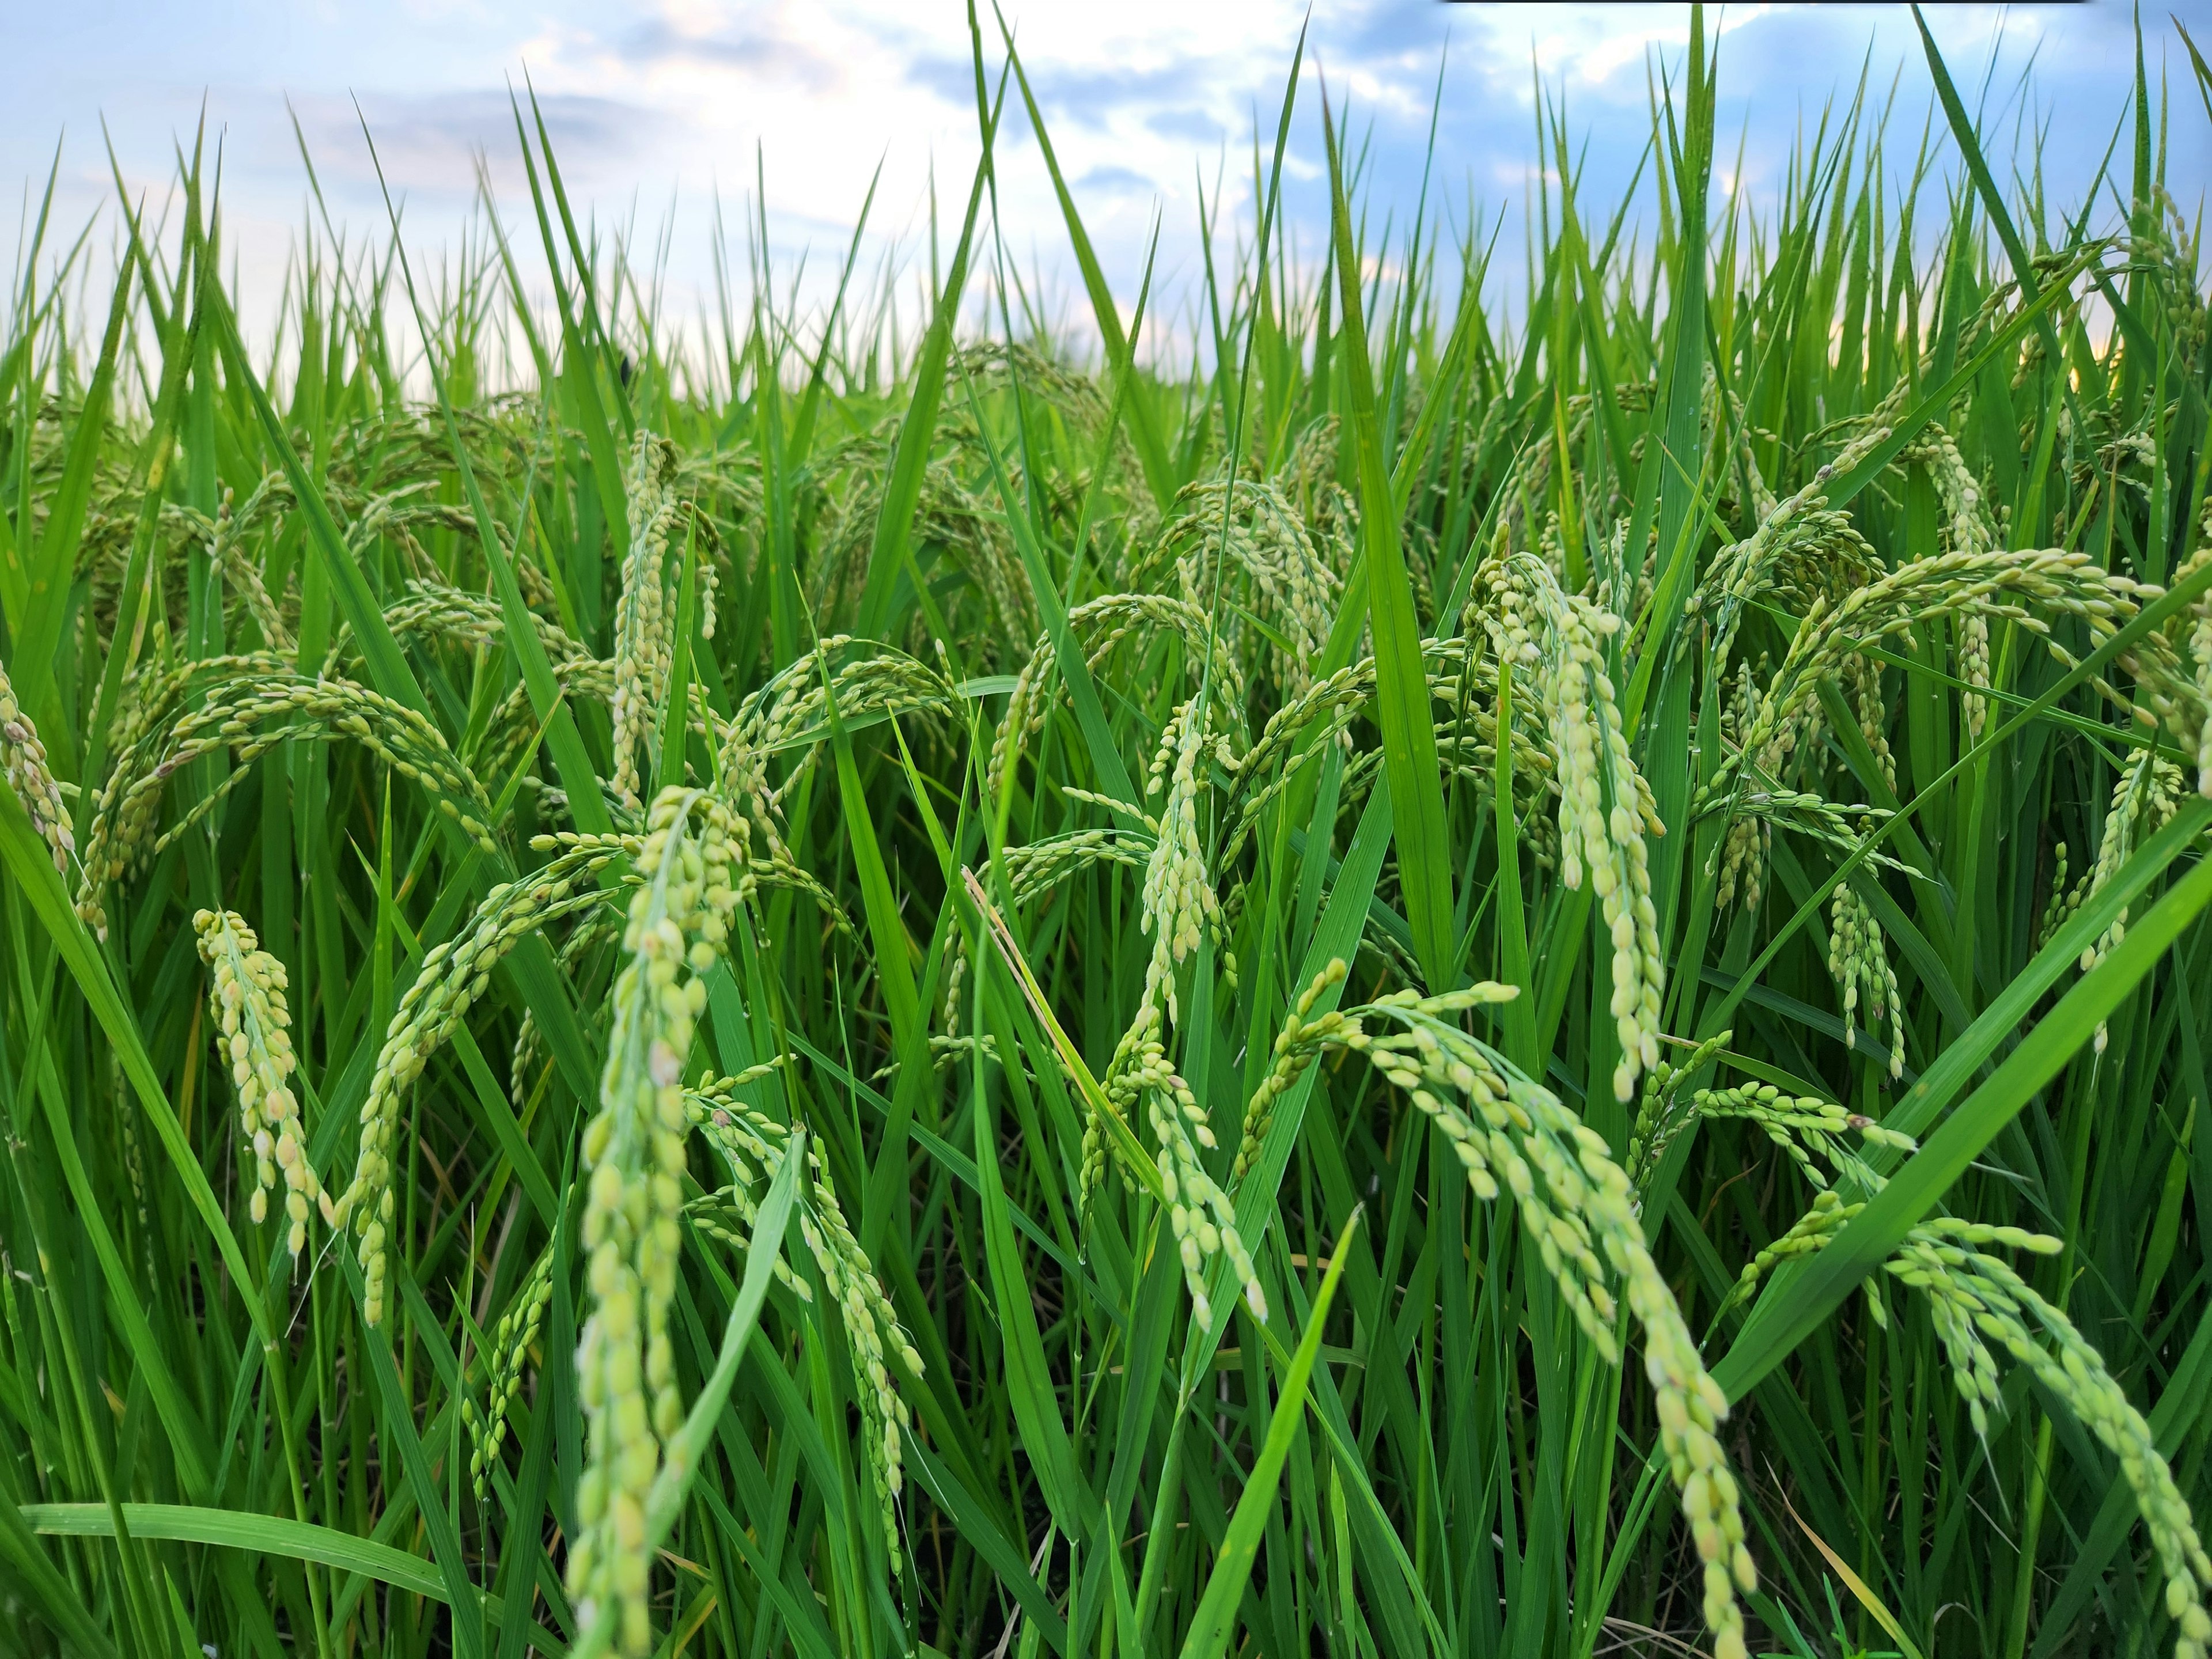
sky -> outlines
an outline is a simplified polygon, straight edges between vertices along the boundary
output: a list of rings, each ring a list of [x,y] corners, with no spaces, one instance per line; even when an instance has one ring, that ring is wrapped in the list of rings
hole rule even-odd
[[[295,118],[335,220],[357,239],[387,224],[364,122],[419,257],[456,248],[483,162],[504,223],[526,243],[533,233],[509,94],[534,87],[573,198],[641,250],[665,243],[665,305],[687,315],[712,289],[717,213],[732,264],[745,267],[744,229],[763,179],[774,262],[815,289],[830,280],[879,167],[864,258],[926,272],[931,182],[956,226],[979,151],[966,7],[954,0],[554,0],[550,4],[451,0],[247,0],[223,6],[167,0],[0,0],[9,93],[0,103],[0,178],[32,214],[58,152],[54,224],[70,238],[97,216],[95,248],[114,235],[111,140],[126,185],[158,208],[202,113],[222,146],[223,215],[249,317],[270,317],[308,209]],[[1497,230],[1500,266],[1516,274],[1537,155],[1536,84],[1563,101],[1595,199],[1625,190],[1649,134],[1648,74],[1680,69],[1690,12],[1679,5],[1448,5],[1428,0],[1315,0],[1285,173],[1287,229],[1296,246],[1317,249],[1327,222],[1326,173],[1318,117],[1322,87],[1364,142],[1372,221],[1408,219],[1424,188],[1462,233],[1471,216]],[[1001,0],[1054,143],[1119,297],[1133,301],[1157,215],[1160,287],[1187,307],[1197,289],[1201,199],[1249,234],[1254,122],[1272,133],[1306,7],[1284,0]],[[1909,160],[1929,112],[1930,82],[1910,14],[1900,7],[1742,5],[1706,14],[1720,27],[1721,180],[1759,200],[1786,166],[1792,143],[1867,71],[1877,103],[1895,89],[1890,151]],[[2126,112],[2135,39],[2124,5],[1931,7],[1929,21],[1953,71],[2006,153],[2022,122],[2046,130],[2046,185],[2055,203],[2076,202]],[[1079,323],[1085,308],[1039,149],[1014,100],[998,148],[1002,240],[1053,316]],[[2212,178],[2212,125],[2163,6],[2146,16],[2148,73],[2172,87],[2169,181],[2192,210]],[[2212,0],[2180,0],[2171,10],[2212,52]],[[0,245],[20,270],[22,229],[0,217]],[[1004,58],[988,3],[981,21],[992,73]]]

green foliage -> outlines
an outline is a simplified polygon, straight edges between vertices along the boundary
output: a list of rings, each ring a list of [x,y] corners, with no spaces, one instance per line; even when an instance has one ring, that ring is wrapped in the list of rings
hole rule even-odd
[[[848,264],[823,315],[783,311],[765,268],[683,345],[627,250],[581,234],[534,107],[516,112],[558,328],[538,317],[501,231],[436,284],[403,248],[306,244],[268,356],[240,339],[201,154],[159,244],[133,219],[104,305],[27,256],[0,379],[0,1650],[60,1655],[1291,1655],[2205,1653],[2212,1331],[2212,361],[2195,240],[2163,178],[2167,109],[2137,76],[2131,167],[2071,217],[2046,204],[2032,155],[1991,157],[1929,47],[1959,185],[1941,210],[1862,95],[1837,111],[1755,204],[1713,179],[1715,68],[1702,27],[1655,114],[1656,222],[1579,198],[1565,122],[1541,111],[1549,237],[1503,307],[1484,250],[1431,218],[1374,233],[1350,136],[1331,119],[1328,236],[1305,267],[1279,222],[1286,107],[1239,263],[1205,270],[1206,336],[1183,379],[1145,365],[1115,300],[1048,141],[1042,147],[1103,351],[1087,365],[1043,331],[1000,244],[994,135],[1021,65],[975,63],[981,161],[919,335]],[[531,375],[493,386],[501,331]]]

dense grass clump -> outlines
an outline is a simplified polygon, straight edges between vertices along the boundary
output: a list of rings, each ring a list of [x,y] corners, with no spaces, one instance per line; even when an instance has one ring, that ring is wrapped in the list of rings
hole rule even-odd
[[[1241,255],[1204,271],[1188,376],[1146,368],[1062,190],[1101,349],[1072,354],[1030,312],[988,216],[994,125],[921,331],[863,281],[814,318],[780,310],[765,269],[702,330],[654,310],[642,275],[579,230],[542,130],[518,112],[551,305],[494,233],[430,303],[403,246],[302,250],[270,355],[242,345],[202,159],[159,236],[123,202],[112,304],[34,251],[0,357],[0,1652],[33,1656],[994,1655],[2206,1654],[2212,1566],[2199,1534],[2212,1390],[2212,361],[2194,238],[2164,178],[2167,109],[2140,75],[2122,143],[2078,207],[2049,205],[2031,156],[1990,158],[1930,46],[1954,170],[1896,167],[1863,101],[1832,114],[1760,204],[1715,191],[1713,76],[1702,32],[1654,110],[1652,215],[1589,210],[1560,122],[1528,284],[1499,312],[1479,236],[1370,230],[1329,124],[1330,237],[1291,251],[1264,138]],[[1012,51],[978,82],[1029,100]]]

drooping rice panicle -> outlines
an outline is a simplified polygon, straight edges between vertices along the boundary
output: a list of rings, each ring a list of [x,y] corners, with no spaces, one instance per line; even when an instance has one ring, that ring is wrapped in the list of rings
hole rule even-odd
[[[1988,1243],[2052,1255],[2063,1248],[2061,1240],[2015,1229],[1940,1220],[1914,1229],[1887,1268],[1900,1282],[1925,1294],[1978,1433],[1987,1438],[1986,1411],[2000,1401],[1986,1340],[1993,1340],[2066,1407],[2118,1461],[2122,1477],[2133,1494],[2165,1580],[2164,1610],[2175,1625],[2175,1659],[2203,1659],[2212,1648],[2212,1618],[2204,1603],[2212,1585],[2212,1564],[2151,1427],[2064,1311],[2041,1296],[2004,1260],[1979,1247]]]
[[[1215,611],[1218,580],[1224,576],[1248,594],[1251,612],[1273,626],[1282,643],[1268,653],[1282,682],[1293,691],[1303,690],[1329,629],[1340,580],[1324,559],[1304,518],[1273,485],[1239,480],[1232,491],[1210,479],[1186,486],[1173,505],[1178,514],[1163,532],[1156,557],[1172,560],[1185,601],[1204,615]]]
[[[2094,864],[2088,875],[2085,898],[2094,896],[2124,866],[2137,844],[2157,832],[2177,810],[2183,783],[2179,769],[2147,749],[2125,769],[2114,789]],[[2078,966],[2084,974],[2091,971],[2124,939],[2129,909],[2123,906],[2106,931],[2083,951]],[[2108,1033],[2106,1023],[2100,1022],[2094,1041],[2094,1052],[2100,1054],[2106,1050]]]
[[[1333,1009],[1310,1021],[1318,1000],[1331,988],[1343,983],[1348,970],[1342,959],[1333,959],[1301,993],[1274,1042],[1271,1066],[1247,1104],[1233,1175],[1240,1182],[1258,1158],[1271,1125],[1274,1103],[1297,1083],[1320,1053],[1320,1043],[1343,1022]]]
[[[479,1503],[486,1501],[491,1468],[501,1455],[508,1413],[520,1395],[528,1353],[538,1343],[552,1294],[553,1250],[550,1245],[536,1260],[495,1328],[488,1356],[485,1405],[480,1413],[470,1402],[471,1444],[469,1474],[475,1495]]]
[[[106,893],[114,884],[219,807],[247,775],[249,764],[285,742],[356,740],[406,781],[421,785],[464,836],[483,849],[496,851],[486,793],[427,716],[348,679],[304,678],[269,657],[236,661],[195,664],[173,678],[119,756],[98,799],[84,852],[84,880],[77,899],[78,914],[100,934],[106,931]],[[195,762],[228,750],[237,763],[218,787],[201,796],[178,823],[161,830],[161,810],[172,778]],[[196,707],[179,707],[195,680],[228,669]]]
[[[1876,1032],[1886,1017],[1890,1027],[1888,1073],[1893,1079],[1901,1077],[1905,1064],[1901,999],[1897,975],[1889,963],[1880,927],[1867,902],[1848,880],[1838,884],[1832,903],[1829,970],[1840,992],[1847,1046],[1856,1046],[1859,1026],[1854,1022],[1863,996],[1868,1032]]]
[[[623,948],[627,957],[611,994],[611,1030],[599,1109],[583,1133],[587,1198],[581,1231],[590,1302],[577,1352],[578,1398],[588,1431],[587,1460],[576,1493],[579,1525],[565,1575],[585,1634],[605,1621],[618,1652],[635,1656],[651,1650],[650,1569],[644,1504],[683,1415],[668,1320],[676,1290],[687,1121],[682,1087],[696,1022],[706,1001],[706,972],[717,960],[744,893],[744,823],[711,797],[672,787],[654,801],[635,862],[641,883],[631,898]]]
[[[1694,1047],[1678,1064],[1663,1055],[1645,1075],[1642,1103],[1632,1130],[1625,1167],[1637,1192],[1638,1208],[1653,1172],[1672,1140],[1695,1119],[1694,1097],[1686,1092],[1689,1084],[1734,1039],[1733,1030],[1723,1030]]]
[[[1468,1007],[1512,1000],[1518,989],[1487,982],[1428,1000],[1405,992],[1329,1017],[1302,1041],[1357,1052],[1432,1121],[1449,1142],[1477,1197],[1490,1201],[1509,1190],[1527,1233],[1587,1339],[1608,1362],[1619,1359],[1617,1285],[1644,1334],[1646,1373],[1655,1393],[1663,1447],[1703,1567],[1703,1611],[1718,1656],[1745,1659],[1744,1621],[1736,1596],[1756,1588],[1735,1483],[1717,1435],[1729,1405],[1707,1370],[1638,1223],[1630,1182],[1605,1144],[1549,1091],[1516,1075],[1487,1048],[1452,1023]]]
[[[627,479],[628,538],[617,613],[614,659],[615,681],[609,710],[614,730],[615,769],[611,787],[618,797],[635,806],[641,785],[640,753],[657,750],[658,714],[673,664],[672,610],[668,592],[667,546],[678,509],[671,483],[675,454],[671,445],[642,429],[633,445]]]
[[[46,842],[58,873],[67,874],[70,858],[76,849],[70,819],[62,793],[33,721],[21,708],[3,667],[0,667],[0,772],[23,806],[33,824]]]
[[[2065,1248],[2060,1239],[2024,1230],[1938,1215],[1911,1227],[1884,1267],[1901,1284],[1925,1297],[1977,1437],[1987,1442],[1990,1413],[2003,1405],[1991,1342],[2029,1371],[2118,1458],[2166,1577],[2166,1611],[2177,1626],[2176,1659],[2203,1659],[2212,1642],[2212,1618],[2203,1607],[2204,1592],[2212,1589],[2212,1565],[2149,1426],[2064,1310],[2045,1297],[1985,1246],[2056,1256]],[[1700,1092],[1700,1113],[1753,1121],[1817,1187],[1814,1208],[1745,1269],[1730,1300],[1747,1298],[1762,1274],[1778,1262],[1819,1252],[1866,1206],[1845,1200],[1829,1187],[1818,1165],[1824,1161],[1869,1194],[1881,1191],[1885,1180],[1844,1144],[1839,1131],[1850,1127],[1870,1142],[1911,1150],[1911,1141],[1823,1100],[1784,1097],[1770,1085]]]
[[[1143,998],[1144,1007],[1165,1006],[1170,1019],[1177,1017],[1176,970],[1200,943],[1203,932],[1218,914],[1218,902],[1206,869],[1197,817],[1199,759],[1205,748],[1205,717],[1195,699],[1179,708],[1161,750],[1173,755],[1172,771],[1158,818],[1159,829],[1147,863],[1141,896],[1140,927],[1153,937]]]
[[[1201,1326],[1212,1323],[1212,1310],[1204,1279],[1206,1267],[1217,1259],[1224,1261],[1255,1318],[1265,1322],[1267,1304],[1254,1265],[1236,1221],[1233,1199],[1208,1173],[1203,1154],[1218,1145],[1206,1114],[1165,1054],[1160,1005],[1147,1000],[1109,1066],[1104,1085],[1110,1106],[1124,1119],[1133,1119],[1140,1104],[1157,1141],[1156,1162],[1175,1248],[1179,1255],[1195,1318]],[[1105,1157],[1103,1127],[1094,1121],[1086,1133],[1085,1162],[1085,1191],[1096,1186]]]
[[[429,949],[388,1024],[360,1114],[361,1133],[355,1176],[336,1206],[337,1220],[360,1233],[358,1254],[366,1281],[365,1310],[369,1323],[380,1322],[386,1307],[386,1252],[397,1218],[392,1187],[399,1108],[404,1095],[471,1007],[489,989],[491,969],[520,939],[561,917],[597,908],[607,900],[593,877],[619,856],[639,856],[644,844],[635,837],[568,836],[545,838],[544,850],[560,849],[547,864],[528,878],[494,886],[458,935]]]
[[[258,515],[258,511],[284,483],[282,474],[274,472],[264,476],[241,509],[233,514],[233,492],[226,490],[210,534],[210,562],[220,568],[225,583],[236,590],[260,633],[264,648],[283,653],[295,648],[295,635],[269,592],[262,573],[246,552],[246,532]]]
[[[1181,595],[1133,592],[1102,594],[1073,608],[1067,619],[1071,636],[1081,643],[1088,668],[1096,673],[1124,643],[1149,641],[1164,633],[1181,639],[1187,652],[1186,675],[1198,675],[1210,665],[1232,696],[1241,685],[1241,673],[1224,644],[1213,637],[1204,609]],[[1039,636],[1017,678],[991,750],[986,787],[995,799],[1008,770],[1042,729],[1054,705],[1048,690],[1057,665],[1057,649],[1049,635]]]
[[[319,1208],[326,1224],[336,1224],[336,1212],[309,1160],[300,1103],[289,1081],[298,1065],[289,1031],[286,969],[275,957],[261,950],[255,932],[235,912],[201,910],[192,918],[200,956],[210,972],[210,1013],[238,1100],[241,1130],[256,1171],[248,1213],[257,1225],[266,1218],[270,1195],[282,1182],[287,1248],[295,1259],[305,1247],[310,1215]]]
[[[1506,558],[1497,579],[1504,650],[1534,670],[1551,727],[1560,781],[1561,877],[1570,889],[1581,887],[1586,866],[1613,945],[1611,1010],[1620,1054],[1613,1080],[1616,1099],[1632,1099],[1638,1075],[1657,1060],[1657,1032],[1666,971],[1659,945],[1644,836],[1664,833],[1647,786],[1630,756],[1601,642],[1619,629],[1619,619],[1560,591],[1548,568],[1525,555]]]
[[[2187,655],[2193,665],[2197,732],[2195,754],[2197,793],[2212,799],[2212,592],[2198,599],[2189,624]],[[2212,547],[2206,547],[2194,554],[2176,572],[2177,583],[2196,574],[2206,563],[2212,563]]]
[[[867,1384],[859,1401],[868,1429],[863,1443],[879,1498],[878,1516],[885,1549],[896,1572],[902,1561],[896,1505],[903,1487],[903,1440],[912,1431],[911,1412],[896,1390],[885,1356],[895,1355],[909,1376],[920,1379],[924,1362],[894,1310],[868,1255],[852,1232],[817,1148],[809,1146],[809,1191],[799,1213],[800,1232],[840,1315],[855,1374]],[[744,1102],[743,1086],[775,1068],[764,1066],[685,1091],[690,1120],[721,1157],[733,1180],[721,1195],[741,1231],[706,1222],[733,1244],[753,1248],[757,1211],[753,1188],[764,1182],[789,1140],[789,1129]],[[779,1274],[803,1300],[812,1300],[812,1289],[779,1261]]]

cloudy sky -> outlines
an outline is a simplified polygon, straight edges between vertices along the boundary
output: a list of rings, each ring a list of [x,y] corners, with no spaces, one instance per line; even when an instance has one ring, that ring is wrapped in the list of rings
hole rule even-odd
[[[256,0],[219,5],[161,0],[0,0],[11,62],[0,110],[0,179],[34,203],[59,145],[57,222],[73,233],[113,199],[102,121],[131,187],[157,203],[203,110],[222,145],[224,215],[249,301],[270,301],[304,217],[306,179],[291,125],[295,113],[337,219],[357,233],[385,222],[356,104],[374,134],[416,249],[452,246],[471,204],[481,153],[508,225],[526,233],[528,209],[508,100],[526,73],[543,104],[572,194],[647,246],[666,226],[668,296],[685,311],[710,282],[717,196],[738,266],[758,166],[777,261],[822,277],[834,266],[878,164],[872,258],[893,246],[925,261],[930,177],[957,215],[978,151],[966,13],[954,0],[649,0],[628,6],[601,0]],[[1624,188],[1648,132],[1647,70],[1680,64],[1689,21],[1686,6],[1453,6],[1426,0],[1316,0],[1289,167],[1291,234],[1314,247],[1323,216],[1318,77],[1366,135],[1375,215],[1412,211],[1436,111],[1434,204],[1504,221],[1499,248],[1518,267],[1522,213],[1536,163],[1534,83],[1563,98],[1597,196]],[[1273,125],[1304,8],[1288,0],[1116,0],[1107,5],[1002,0],[1060,156],[1117,287],[1133,296],[1156,209],[1165,278],[1187,283],[1198,269],[1198,202],[1221,181],[1231,216],[1249,212],[1252,123]],[[1758,197],[1785,164],[1791,143],[1867,68],[1878,103],[1895,91],[1890,149],[1908,166],[1929,112],[1929,80],[1909,13],[1891,7],[1747,5],[1721,14],[1723,173]],[[2107,3],[1932,8],[1939,44],[2005,150],[2024,122],[2049,131],[2045,157],[2053,200],[2078,199],[2125,111],[2134,48],[2129,11]],[[1047,178],[1027,121],[1016,113],[1000,145],[1005,240],[1066,312],[1075,297]],[[2171,180],[2191,204],[2212,180],[2212,127],[2162,5],[2149,15],[2149,73],[2172,83]],[[2172,9],[2212,51],[2212,0],[2184,0]],[[1001,56],[988,6],[983,26],[993,69]],[[0,222],[0,249],[21,235]]]

